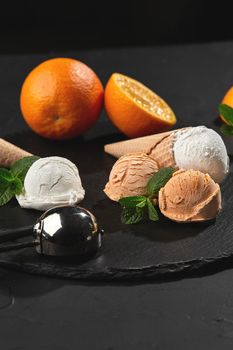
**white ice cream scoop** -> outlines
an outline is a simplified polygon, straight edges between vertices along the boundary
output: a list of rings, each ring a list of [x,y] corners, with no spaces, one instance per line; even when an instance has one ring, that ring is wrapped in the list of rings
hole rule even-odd
[[[200,126],[196,127],[180,130],[175,132],[175,138],[173,146],[173,152],[175,163],[180,169],[191,169],[198,170],[204,173],[209,173],[212,178],[218,183],[221,183],[224,179],[229,170],[229,160],[224,142],[218,133],[204,126]]]
[[[29,168],[24,181],[24,191],[16,197],[21,207],[42,210],[47,210],[55,206],[60,205],[75,204],[83,200],[85,193],[84,189],[83,189],[78,169],[72,162],[65,158],[54,156],[52,157],[40,158]]]

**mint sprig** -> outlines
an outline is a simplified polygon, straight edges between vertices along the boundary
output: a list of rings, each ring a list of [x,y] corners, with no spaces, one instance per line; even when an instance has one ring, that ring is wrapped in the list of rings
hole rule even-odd
[[[132,224],[137,223],[143,220],[145,214],[143,208],[135,207],[134,208],[130,207],[124,206],[121,215],[121,222],[125,224]]]
[[[158,213],[157,210],[156,210],[154,205],[148,197],[147,199],[147,204],[148,212],[148,216],[151,221],[158,221],[159,219]]]
[[[233,108],[225,104],[220,104],[219,107],[219,112],[221,116],[225,119],[228,124],[223,124],[220,128],[221,132],[225,135],[228,136],[232,136],[233,134]]]
[[[161,188],[162,188],[171,177],[174,171],[175,170],[171,167],[164,167],[166,168],[162,168],[157,172],[155,173],[149,181],[147,185],[148,196],[153,197],[157,196],[160,189]]]
[[[122,207],[121,222],[125,224],[134,224],[139,222],[147,218],[152,221],[156,221],[159,220],[159,216],[155,206],[155,201],[152,200],[157,197],[159,191],[167,182],[171,178],[173,173],[176,170],[170,167],[165,167],[167,168],[162,168],[152,176],[147,185],[147,196],[133,196],[121,198],[119,202]]]
[[[0,203],[2,203],[2,205],[6,204],[14,195],[12,188],[15,185],[13,176],[12,175],[9,170],[2,168],[0,168]]]
[[[30,167],[35,161],[39,159],[39,157],[35,156],[30,156],[21,159],[15,162],[10,169],[0,168],[0,206],[2,206],[9,202],[15,195],[19,195],[23,190],[23,185],[26,174]]]
[[[129,208],[133,208],[138,207],[142,208],[143,207],[146,205],[146,197],[144,196],[132,196],[128,197],[125,197],[119,200],[119,202],[123,207],[125,206]]]

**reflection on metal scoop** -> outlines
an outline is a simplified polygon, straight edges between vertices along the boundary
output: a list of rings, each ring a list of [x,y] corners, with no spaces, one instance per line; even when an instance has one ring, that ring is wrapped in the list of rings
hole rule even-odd
[[[31,246],[35,246],[36,251],[40,254],[50,256],[65,257],[69,256],[76,257],[87,257],[97,252],[101,246],[101,243],[103,231],[99,229],[96,219],[92,213],[85,209],[74,205],[69,205],[67,206],[61,206],[50,209],[40,216],[40,217],[32,228],[34,239],[33,241],[11,244],[0,247],[0,252],[14,249],[18,249]],[[14,234],[14,239],[27,235],[28,235],[28,231],[24,234],[20,230],[17,234],[13,232],[10,238],[10,233],[5,235],[5,238],[0,241],[9,241]]]

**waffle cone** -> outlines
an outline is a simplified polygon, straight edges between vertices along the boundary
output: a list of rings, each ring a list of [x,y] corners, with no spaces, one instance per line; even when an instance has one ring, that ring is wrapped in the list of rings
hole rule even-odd
[[[27,156],[31,156],[32,154],[8,142],[3,139],[0,138],[0,166],[3,167],[9,168],[14,162],[22,158]]]
[[[170,132],[166,132],[138,138],[127,140],[105,145],[104,148],[105,152],[117,158],[118,158],[128,153],[140,152],[147,153],[149,154],[153,148],[169,136],[173,134],[174,131],[168,131]]]
[[[152,148],[147,152],[147,154],[154,158],[157,162],[160,168],[163,167],[176,167],[173,151],[174,137],[174,133],[171,133],[171,134],[167,136],[164,138]]]

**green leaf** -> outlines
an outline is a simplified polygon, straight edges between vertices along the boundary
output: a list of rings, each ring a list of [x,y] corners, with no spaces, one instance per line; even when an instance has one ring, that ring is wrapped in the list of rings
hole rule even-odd
[[[3,206],[4,205],[11,200],[14,195],[15,194],[11,191],[10,184],[11,183],[7,183],[5,187],[6,188],[1,187],[0,194],[0,206]]]
[[[119,203],[123,206],[131,208],[140,207],[144,207],[146,204],[146,197],[144,196],[132,196],[128,197],[120,198]]]
[[[224,124],[220,127],[220,131],[225,135],[228,136],[232,136],[233,134],[233,126]]]
[[[155,173],[149,181],[147,185],[147,191],[149,196],[152,197],[157,195],[159,191],[167,182],[172,176],[172,175],[175,170],[171,167],[164,167],[166,168],[162,168],[156,173]]]
[[[4,205],[11,200],[14,195],[17,195],[21,193],[23,188],[23,182],[27,172],[29,168],[35,161],[39,159],[39,157],[33,156],[29,157],[26,157],[14,163],[10,170],[2,168],[0,168],[0,206]]]
[[[159,219],[159,217],[157,211],[154,206],[150,199],[148,198],[147,197],[147,201],[148,215],[150,220],[154,221],[158,221]]]
[[[219,112],[230,125],[233,126],[233,108],[225,104],[220,104],[219,107]]]
[[[6,188],[12,192],[14,196],[14,194],[18,194],[22,191],[23,185],[21,180],[13,175],[10,170],[2,168],[0,168],[0,193],[4,192],[6,189]]]
[[[23,187],[23,183],[22,182],[19,178],[15,177],[11,182],[10,180],[10,188],[13,194],[19,195],[22,191]]]
[[[14,194],[11,189],[11,187],[12,181],[6,178],[11,175],[5,173],[5,178],[3,175],[4,172],[2,171],[0,171],[1,175],[0,176],[0,206],[5,204],[10,201]]]
[[[29,157],[25,157],[19,160],[14,163],[10,170],[12,174],[16,177],[18,177],[23,183],[24,181],[24,179],[29,169],[33,163],[39,159],[39,157],[35,156],[27,156]]]
[[[14,178],[13,177],[10,171],[6,169],[2,168],[0,168],[0,194],[2,191],[6,191],[4,190],[9,187],[10,189],[10,185]]]
[[[10,170],[4,168],[0,168],[0,178],[2,178],[8,181],[12,180],[13,178],[13,176]]]
[[[1,206],[7,203],[14,195],[14,194],[11,189],[11,185],[14,178],[9,170],[2,168],[0,168],[0,206]]]
[[[135,208],[129,207],[123,207],[123,209],[121,215],[121,222],[124,224],[134,224],[139,222],[143,220],[144,218],[144,208],[134,207]]]
[[[136,207],[143,208],[146,206],[147,202],[147,198],[145,196],[144,199],[140,202],[137,204],[136,203]]]

